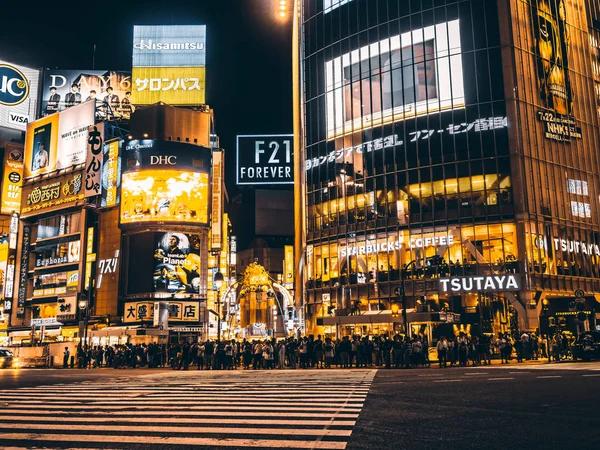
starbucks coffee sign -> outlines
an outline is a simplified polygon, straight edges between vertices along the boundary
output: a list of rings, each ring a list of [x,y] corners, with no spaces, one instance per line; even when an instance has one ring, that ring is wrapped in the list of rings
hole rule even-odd
[[[517,275],[511,274],[503,275],[477,276],[441,278],[439,281],[439,293],[465,293],[488,292],[496,292],[517,291],[521,291],[521,280]]]

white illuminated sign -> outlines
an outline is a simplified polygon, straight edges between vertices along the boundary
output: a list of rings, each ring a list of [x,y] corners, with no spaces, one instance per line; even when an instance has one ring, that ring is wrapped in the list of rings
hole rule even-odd
[[[445,293],[451,292],[454,293],[465,292],[463,293],[486,291],[519,291],[521,288],[520,279],[515,275],[495,275],[491,276],[474,276],[464,277],[442,278],[439,281],[440,292]]]
[[[502,129],[508,127],[508,119],[504,116],[494,116],[496,117],[480,118],[468,123],[451,124],[445,128],[441,129],[424,129],[407,133],[409,138],[408,142],[426,141],[435,135],[441,135],[445,134],[456,135],[471,132],[479,132]],[[324,156],[312,158],[305,161],[305,170],[309,170],[320,166],[328,162],[341,161],[349,159],[354,154],[363,154],[387,148],[398,147],[405,145],[405,142],[396,134],[372,140],[354,146],[332,151],[328,154]]]
[[[324,13],[328,13],[337,8],[352,1],[353,0],[324,0],[323,7],[323,9]]]
[[[339,135],[380,124],[428,114],[446,109],[464,107],[465,102],[464,95],[461,48],[459,20],[454,20],[418,29],[376,42],[352,51],[325,63],[327,137],[332,138]],[[383,101],[373,101],[373,109],[367,113],[361,114],[364,109],[363,104],[370,102],[370,90],[364,83],[373,83],[373,88],[379,90],[379,86],[398,86],[393,99],[391,89],[383,90]],[[372,64],[378,64],[377,76],[371,80],[369,70],[360,80],[355,79],[357,70],[361,73],[361,67],[368,67]],[[425,63],[412,63],[423,52],[431,53]],[[362,86],[358,91],[350,88],[350,82],[354,82],[358,85],[359,80]],[[402,64],[406,65],[401,71],[391,69]],[[423,97],[422,92],[428,92]]]
[[[389,240],[386,242],[370,242],[357,244],[344,247],[340,247],[340,257],[372,254],[377,253],[386,253],[399,250],[402,248],[402,241],[398,240]],[[409,242],[410,249],[443,246],[449,246],[454,244],[454,236],[450,235],[434,236],[422,238],[411,238]]]

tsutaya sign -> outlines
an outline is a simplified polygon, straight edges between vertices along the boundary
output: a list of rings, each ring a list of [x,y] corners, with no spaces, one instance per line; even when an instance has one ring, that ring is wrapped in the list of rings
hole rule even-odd
[[[571,253],[600,256],[600,247],[598,244],[575,240],[570,239],[552,238],[554,245],[554,250]],[[534,244],[537,248],[541,248],[548,251],[548,241],[545,236],[541,235],[534,238]]]
[[[363,255],[377,253],[388,253],[394,251],[400,250],[403,244],[402,240],[390,240],[386,242],[369,242],[350,245],[346,247],[340,247],[340,257]],[[426,248],[430,247],[447,246],[452,246],[455,242],[453,235],[443,235],[439,236],[431,236],[427,237],[411,238],[409,242],[410,249]]]
[[[521,290],[521,282],[519,276],[512,274],[504,275],[476,276],[461,277],[443,278],[439,279],[439,289],[440,293],[459,293],[482,292],[494,292],[517,291]]]

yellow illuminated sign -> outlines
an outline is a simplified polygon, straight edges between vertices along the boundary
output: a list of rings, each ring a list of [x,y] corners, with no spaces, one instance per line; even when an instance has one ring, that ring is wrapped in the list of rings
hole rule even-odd
[[[209,181],[208,173],[199,173],[174,170],[146,170],[138,172],[123,173],[122,180],[121,223],[161,222],[208,223]]]
[[[108,157],[105,163],[107,166],[107,175],[106,206],[109,207],[116,205],[117,191],[118,161],[119,141],[113,141],[109,143]]]
[[[284,261],[285,269],[284,283],[294,283],[294,246],[285,246],[284,251]]]
[[[205,103],[205,67],[134,67],[132,71],[132,104],[144,105],[162,102],[173,105],[199,105]]]
[[[22,189],[21,187],[23,175],[23,148],[15,146],[11,144],[7,144],[5,149],[4,168],[4,172],[2,185],[1,214],[10,214],[16,211],[20,211],[21,203],[21,195]]]

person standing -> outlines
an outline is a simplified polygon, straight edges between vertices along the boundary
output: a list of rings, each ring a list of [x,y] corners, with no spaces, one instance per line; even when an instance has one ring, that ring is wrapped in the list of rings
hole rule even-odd
[[[68,368],[68,364],[70,355],[70,352],[68,347],[65,347],[65,349],[63,355],[63,369],[64,369]]]
[[[438,342],[437,345],[437,351],[438,355],[439,367],[445,367],[447,366],[446,355],[447,357],[448,344],[444,335]]]
[[[278,368],[280,369],[284,369],[285,367],[286,347],[285,341],[283,340],[279,343],[278,348]]]

